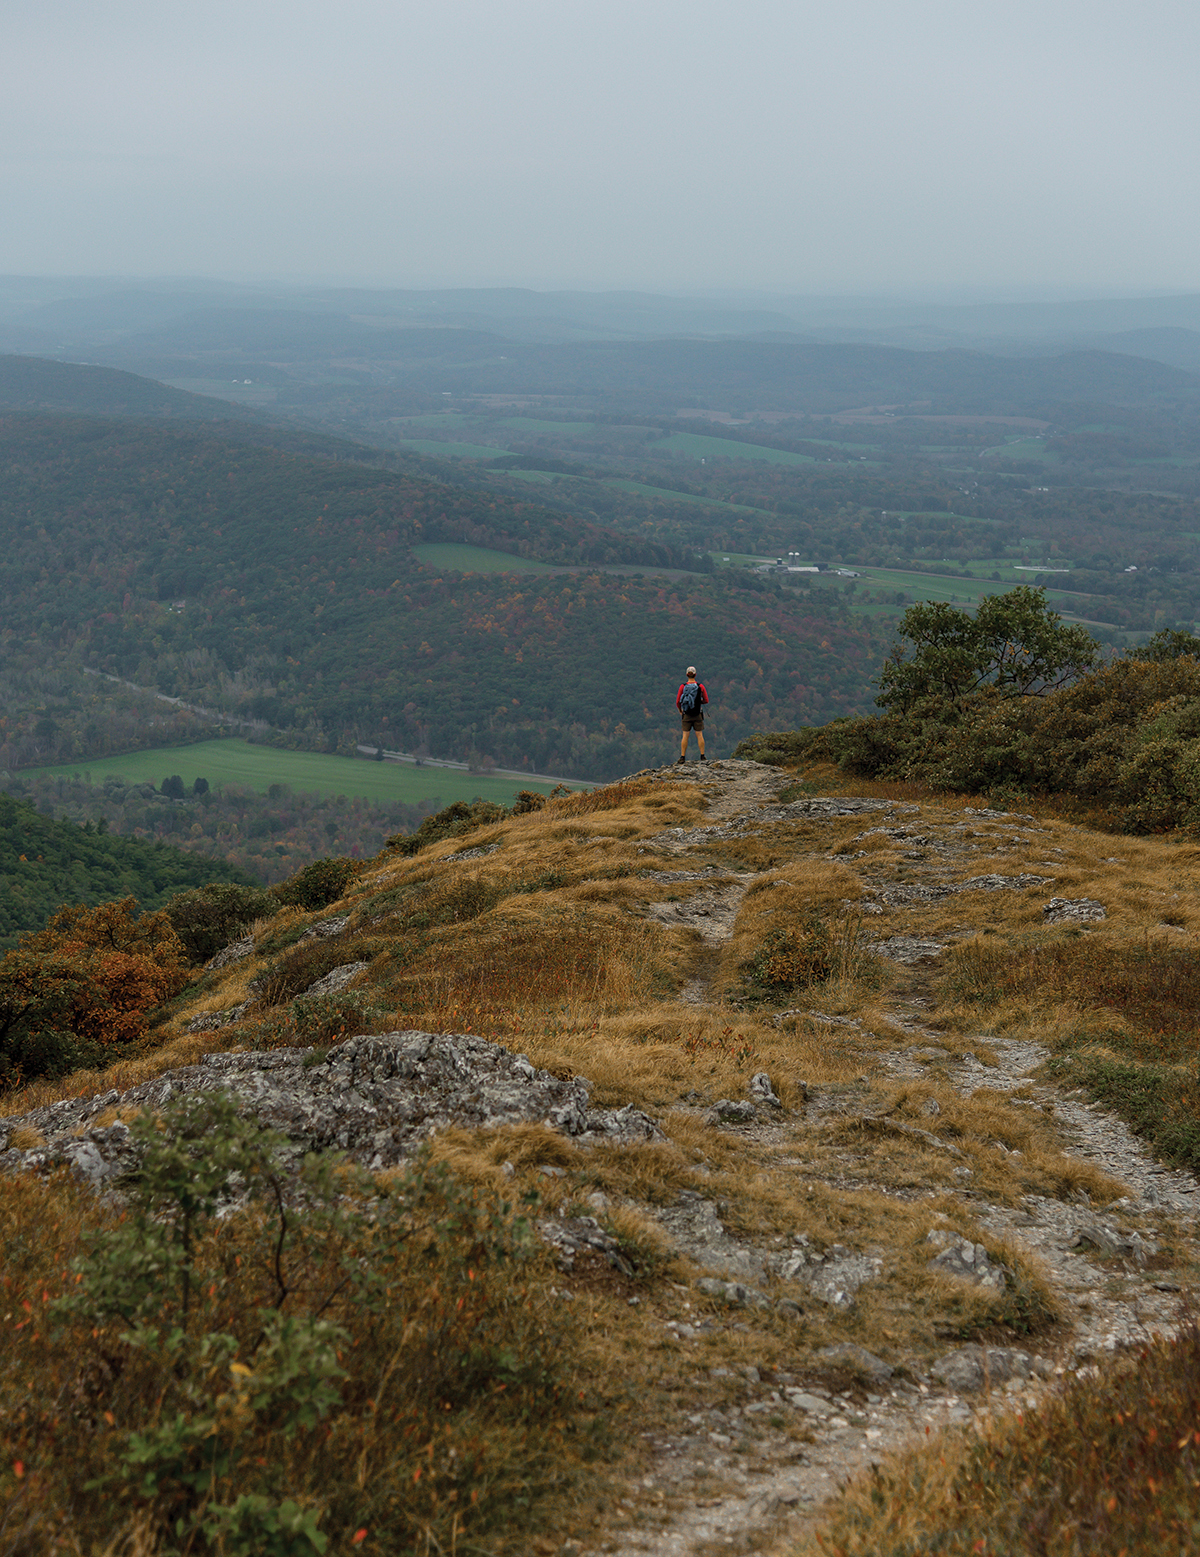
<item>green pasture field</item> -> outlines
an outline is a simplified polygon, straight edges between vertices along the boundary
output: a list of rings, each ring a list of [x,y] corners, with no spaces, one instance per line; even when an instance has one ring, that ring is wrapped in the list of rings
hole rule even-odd
[[[1029,582],[1033,575],[1015,575],[998,583],[993,580],[973,577],[969,579],[944,577],[898,570],[864,567],[856,570],[860,572],[860,584],[901,589],[917,601],[945,602],[957,605],[973,605],[986,596],[1003,593],[1012,588],[1014,582]],[[1066,600],[1076,598],[1076,593],[1068,587],[1048,588],[1046,592],[1047,603],[1072,619],[1074,614],[1065,610]],[[863,609],[853,603],[851,609]]]
[[[509,805],[518,790],[528,788],[548,793],[553,785],[411,764],[282,750],[230,738],[127,754],[122,756],[22,771],[22,777],[38,772],[53,776],[81,777],[99,785],[108,776],[117,776],[129,783],[153,783],[157,788],[167,776],[178,774],[189,790],[196,778],[205,777],[213,787],[234,783],[265,794],[272,784],[284,783],[297,792],[318,793],[326,797],[360,797],[383,803],[398,802],[415,805],[424,800],[442,805],[478,797]]]
[[[1035,459],[1049,461],[1055,460],[1056,456],[1047,454],[1045,447],[1045,439],[1034,439],[1030,438],[991,447],[980,452],[984,455],[1020,459]]]
[[[493,445],[489,446],[429,439],[412,439],[405,437],[402,441],[405,447],[433,457],[474,459],[492,461],[511,452],[508,448]]]
[[[514,417],[501,419],[496,425],[526,431],[568,435],[569,434],[583,435],[592,433],[595,429],[596,424],[588,422],[538,420],[533,418]]]
[[[545,572],[554,570],[551,564],[510,554],[496,550],[459,543],[430,543],[412,547],[413,555],[426,566],[461,572],[489,573],[506,572]]]
[[[768,447],[696,434],[676,432],[656,441],[645,450],[646,458],[662,451],[686,455],[699,459],[755,460],[787,465],[804,465],[816,462],[814,457]]]

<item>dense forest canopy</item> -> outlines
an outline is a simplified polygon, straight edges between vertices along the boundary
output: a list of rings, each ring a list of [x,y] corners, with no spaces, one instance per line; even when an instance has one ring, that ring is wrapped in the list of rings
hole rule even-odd
[[[62,903],[95,905],[132,896],[143,910],[158,910],[177,892],[213,881],[251,883],[253,878],[232,863],[190,855],[160,843],[109,835],[102,821],[98,830],[90,821],[82,826],[44,816],[28,803],[0,793],[0,947],[14,947],[20,934],[40,929]]]
[[[535,506],[393,474],[232,443],[204,432],[63,418],[17,416],[0,421],[0,457],[6,474],[0,520],[7,543],[0,569],[6,640],[14,651],[37,643],[98,669],[168,693],[300,731],[355,732],[356,739],[456,756],[482,752],[502,765],[602,778],[656,757],[669,726],[680,664],[703,661],[725,737],[732,742],[763,721],[827,718],[866,706],[868,679],[884,648],[884,633],[870,617],[851,618],[839,597],[795,597],[752,575],[654,577],[602,572],[580,576],[442,576],[415,563],[409,548],[419,540],[463,540],[573,566],[681,563],[686,551]]]

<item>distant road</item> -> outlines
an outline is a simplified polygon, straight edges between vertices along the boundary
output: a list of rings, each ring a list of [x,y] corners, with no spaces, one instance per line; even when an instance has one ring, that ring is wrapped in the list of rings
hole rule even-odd
[[[489,777],[508,777],[538,782],[560,783],[577,787],[598,787],[604,782],[564,777],[520,770],[507,770],[496,767],[489,771]],[[418,758],[413,755],[384,749],[383,754],[385,760],[407,763],[411,765],[471,772],[470,766],[466,763],[426,758]],[[356,750],[374,758],[377,748],[372,746],[359,744]]]
[[[264,721],[243,719],[206,708],[91,668],[83,667],[84,673],[122,685],[136,691],[149,694],[160,700],[210,718],[215,722],[264,731],[272,728]],[[525,771],[494,768],[490,775],[539,782],[560,783],[580,787],[597,787],[604,782],[562,777]],[[419,766],[467,772],[473,771],[467,763],[416,757],[410,754],[385,750],[384,759]],[[355,749],[371,757],[375,756],[376,747],[361,744]]]

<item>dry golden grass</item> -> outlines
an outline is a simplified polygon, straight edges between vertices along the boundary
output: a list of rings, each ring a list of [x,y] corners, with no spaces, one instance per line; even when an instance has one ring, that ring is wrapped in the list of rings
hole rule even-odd
[[[45,1137],[36,1129],[25,1126],[17,1126],[9,1135],[6,1149],[22,1151],[29,1151],[36,1150],[46,1145]]]
[[[944,1432],[851,1482],[830,1518],[799,1543],[790,1541],[774,1549],[783,1557],[920,1557],[935,1551],[947,1557],[969,1557],[973,1554],[1075,1553],[1151,1557],[1194,1550],[1200,1476],[1200,1440],[1193,1435],[1200,1401],[1200,1338],[1191,1325],[1175,1340],[1159,1340],[1114,1363],[1103,1379],[1082,1376],[1018,1415],[997,1412],[970,1432]]]

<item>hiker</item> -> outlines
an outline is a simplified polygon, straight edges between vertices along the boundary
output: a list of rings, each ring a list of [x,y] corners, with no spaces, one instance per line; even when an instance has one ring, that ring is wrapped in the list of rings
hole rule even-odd
[[[682,718],[682,733],[681,752],[676,765],[685,763],[690,730],[696,730],[701,761],[706,761],[705,747],[703,706],[709,701],[704,685],[697,681],[695,666],[689,666],[686,673],[687,679],[679,688],[676,702]]]

